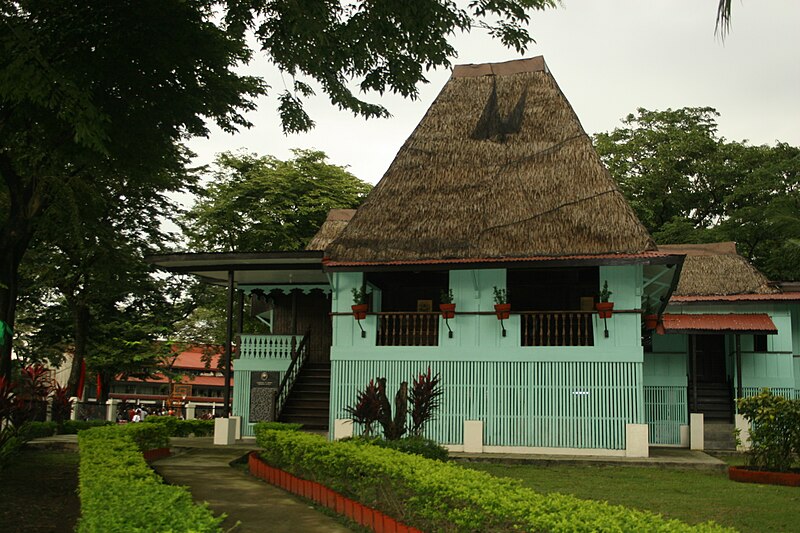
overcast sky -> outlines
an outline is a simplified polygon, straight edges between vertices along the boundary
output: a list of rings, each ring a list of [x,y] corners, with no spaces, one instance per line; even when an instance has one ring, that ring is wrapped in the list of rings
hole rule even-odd
[[[476,31],[453,39],[459,55],[454,64],[492,62],[542,55],[589,135],[619,127],[620,119],[640,106],[651,110],[707,105],[719,111],[720,134],[730,140],[748,140],[754,144],[773,144],[778,140],[800,147],[800,0],[734,0],[731,32],[724,43],[714,33],[717,0],[564,0],[562,8],[533,14],[531,32],[537,41],[523,57],[493,42],[484,32]],[[419,100],[409,102],[399,97],[370,95],[369,100],[382,103],[392,114],[391,118],[366,121],[335,109],[323,95],[313,98],[306,107],[317,126],[311,133],[283,136],[273,96],[260,100],[258,111],[247,116],[255,127],[232,136],[215,129],[208,139],[192,140],[189,147],[198,154],[197,163],[208,163],[221,151],[244,149],[262,155],[289,158],[291,148],[313,148],[325,151],[333,163],[348,166],[357,177],[375,184],[450,76],[449,69],[429,73],[430,83],[421,87]],[[284,90],[284,80],[263,57],[248,67],[248,72],[264,76],[276,95]]]

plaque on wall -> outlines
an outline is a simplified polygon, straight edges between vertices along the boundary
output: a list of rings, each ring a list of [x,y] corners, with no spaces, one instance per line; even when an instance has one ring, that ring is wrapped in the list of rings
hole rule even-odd
[[[276,371],[257,371],[251,373],[250,396],[250,405],[249,422],[272,421],[275,419],[275,401],[278,390],[280,384],[279,379],[280,373]]]

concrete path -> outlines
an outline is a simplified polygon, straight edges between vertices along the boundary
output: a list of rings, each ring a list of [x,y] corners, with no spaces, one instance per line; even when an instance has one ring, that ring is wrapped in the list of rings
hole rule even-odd
[[[226,531],[241,523],[232,531],[236,533],[269,531],[273,533],[322,532],[351,532],[348,528],[299,499],[279,489],[248,475],[244,469],[231,467],[230,463],[247,453],[253,446],[237,445],[227,446],[194,448],[187,450],[172,450],[178,452],[173,456],[153,462],[152,466],[170,484],[187,486],[197,502],[208,502],[215,514],[224,513],[228,515],[222,526]]]

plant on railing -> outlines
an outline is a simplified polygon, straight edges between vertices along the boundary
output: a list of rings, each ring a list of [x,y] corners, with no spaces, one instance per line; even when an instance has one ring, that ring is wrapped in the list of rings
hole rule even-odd
[[[439,305],[442,315],[445,319],[449,319],[454,318],[455,314],[455,309],[456,305],[454,302],[454,295],[452,289],[444,289],[440,291],[440,303]]]
[[[750,448],[746,453],[747,465],[756,469],[782,472],[788,471],[800,452],[800,400],[790,400],[774,394],[768,389],[763,389],[758,395],[737,399],[738,412],[750,421]]]
[[[370,380],[364,391],[359,391],[357,395],[356,403],[352,406],[345,407],[345,411],[352,417],[353,421],[364,426],[363,436],[368,437],[372,436],[372,424],[380,419],[381,409],[381,400],[378,391],[378,387],[374,382],[374,380]]]
[[[511,306],[508,299],[508,289],[502,288],[502,289],[495,286],[493,288],[494,302],[494,306],[498,319],[500,320],[509,319]]]
[[[370,294],[366,292],[366,288],[363,286],[352,289],[353,299],[353,304],[351,307],[355,320],[360,320],[364,319],[368,310],[368,298]]]
[[[378,420],[383,428],[384,432],[384,437],[388,440],[395,440],[400,438],[405,434],[407,429],[406,424],[408,409],[408,383],[405,381],[401,383],[395,396],[395,402],[394,416],[392,416],[392,409],[386,391],[386,378],[378,378],[378,384],[377,389],[380,402],[380,412]]]
[[[411,418],[412,422],[411,431],[412,435],[418,436],[423,433],[425,425],[434,418],[435,411],[440,407],[440,403],[439,399],[443,394],[440,384],[440,374],[432,376],[431,369],[429,366],[427,372],[419,374],[417,378],[413,380],[409,400],[411,404]]]
[[[599,294],[599,301],[596,305],[596,309],[598,310],[599,318],[607,319],[611,317],[614,304],[608,300],[613,293],[609,289],[607,280],[606,280]]]

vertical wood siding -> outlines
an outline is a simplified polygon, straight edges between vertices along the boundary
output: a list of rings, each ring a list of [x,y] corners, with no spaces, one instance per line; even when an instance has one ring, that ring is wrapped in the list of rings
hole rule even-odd
[[[363,389],[370,379],[386,376],[392,395],[402,381],[408,381],[410,387],[414,377],[430,366],[434,374],[439,372],[444,393],[436,418],[426,430],[426,436],[444,444],[463,444],[463,420],[480,420],[484,422],[484,444],[490,446],[554,447],[616,449],[625,449],[625,423],[644,423],[641,363],[611,362],[502,362],[357,361],[337,360],[332,363],[331,428],[335,418],[347,418],[344,408],[353,403],[359,390]]]
[[[674,445],[681,445],[680,426],[688,424],[687,388],[683,386],[644,386],[645,419],[649,427],[649,444]]]

